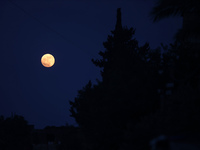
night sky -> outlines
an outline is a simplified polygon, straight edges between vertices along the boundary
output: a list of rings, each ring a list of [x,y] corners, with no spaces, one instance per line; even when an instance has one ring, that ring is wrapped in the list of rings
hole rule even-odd
[[[103,43],[107,38],[111,30],[114,30],[116,19],[116,12],[117,8],[121,8],[122,16],[122,25],[124,26],[136,28],[135,38],[139,41],[139,45],[149,42],[151,48],[154,49],[160,45],[160,43],[168,44],[173,41],[173,36],[182,25],[182,18],[178,17],[164,19],[158,22],[154,23],[148,15],[155,3],[153,0],[101,0],[97,1],[88,0],[84,1],[70,0],[50,0],[46,1],[42,0],[0,0],[0,83],[0,115],[7,117],[11,116],[11,112],[24,116],[28,123],[35,125],[35,128],[43,128],[48,125],[51,126],[61,126],[67,123],[71,125],[76,125],[74,119],[70,117],[69,107],[70,109],[69,101],[75,98],[78,90],[82,89],[90,80],[95,84],[96,78],[101,79],[100,73],[100,69],[96,67],[92,64],[91,59],[95,59],[100,58],[98,54],[99,50],[104,50]],[[50,68],[43,67],[40,60],[44,53],[49,53],[55,56],[55,65]]]

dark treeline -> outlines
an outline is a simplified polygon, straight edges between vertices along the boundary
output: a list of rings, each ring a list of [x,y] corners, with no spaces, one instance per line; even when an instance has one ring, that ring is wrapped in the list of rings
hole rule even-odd
[[[27,122],[22,116],[14,115],[13,116],[6,118],[5,118],[2,116],[0,116],[0,149],[3,150],[26,150],[31,150],[32,149],[31,136],[31,129]]]
[[[68,150],[66,149],[73,150],[80,150],[84,142],[84,139],[81,132],[80,128],[68,125],[64,126],[57,127],[53,126],[47,126],[43,129],[34,129],[34,125],[29,125],[26,120],[21,116],[17,115],[13,115],[10,117],[5,118],[2,116],[0,116],[0,150]]]

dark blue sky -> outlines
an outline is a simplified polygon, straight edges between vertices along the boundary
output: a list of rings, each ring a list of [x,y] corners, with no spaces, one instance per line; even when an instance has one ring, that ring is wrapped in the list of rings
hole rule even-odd
[[[73,100],[77,94],[77,90],[82,89],[90,79],[94,83],[96,78],[100,78],[100,70],[92,64],[91,59],[99,58],[98,53],[100,50],[104,50],[102,43],[106,41],[107,37],[114,28],[116,20],[116,9],[121,6],[122,16],[122,22],[123,26],[132,27],[136,28],[135,38],[138,40],[140,45],[146,42],[150,43],[151,48],[157,48],[161,43],[168,44],[173,41],[173,37],[177,30],[182,27],[182,18],[172,18],[164,19],[157,23],[153,23],[148,14],[154,5],[154,1],[150,0],[117,0],[97,1],[88,0],[84,1],[70,0],[66,1],[62,0],[41,1],[31,0],[11,0],[15,2],[14,4],[6,0],[0,0],[0,7],[0,70],[0,115],[10,116],[12,111],[25,117],[29,124],[34,124],[36,128],[42,128],[48,125],[53,125],[58,126],[65,125],[67,121],[70,124],[75,124],[75,121],[70,116],[69,107],[69,100]],[[44,53],[52,53],[55,57],[55,65],[51,68],[46,68],[41,65],[40,59]]]

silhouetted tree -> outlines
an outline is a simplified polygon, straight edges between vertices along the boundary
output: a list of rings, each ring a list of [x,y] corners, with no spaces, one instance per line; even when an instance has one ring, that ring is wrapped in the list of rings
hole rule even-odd
[[[105,52],[100,51],[99,54],[103,58],[99,60],[92,59],[92,62],[97,66],[101,68],[102,81],[98,81],[98,85],[92,85],[91,81],[81,90],[79,90],[74,102],[70,101],[72,117],[74,117],[79,125],[85,133],[85,135],[93,142],[93,148],[100,149],[119,149],[123,139],[124,130],[126,130],[128,124],[134,125],[139,121],[141,117],[153,112],[159,108],[159,96],[157,92],[159,84],[157,81],[159,76],[158,71],[159,65],[156,65],[156,62],[160,62],[160,52],[151,52],[148,44],[147,43],[139,48],[137,40],[132,38],[136,30],[132,28],[122,27],[121,20],[121,10],[117,9],[117,22],[114,31],[111,31],[112,35],[109,35],[107,41],[103,43],[105,48]]]
[[[173,16],[179,16],[183,17],[183,22],[182,29],[180,29],[177,33],[175,37],[176,42],[177,42],[183,46],[184,44],[186,49],[188,49],[188,47],[190,47],[189,49],[196,49],[197,52],[199,48],[200,30],[199,28],[200,24],[200,4],[199,0],[158,0],[156,6],[152,9],[151,13],[150,13],[153,18],[154,21],[158,21],[166,17]]]
[[[183,1],[176,0],[172,1],[160,0],[157,6],[154,8],[153,13],[155,21],[171,15],[181,14],[184,20],[183,23],[183,29],[177,34],[184,35],[184,38],[177,35],[175,42],[167,46],[162,45],[163,49],[165,50],[160,64],[162,72],[161,75],[163,77],[162,82],[165,83],[171,82],[175,84],[175,87],[171,95],[167,95],[163,93],[164,104],[162,109],[156,112],[143,117],[140,122],[138,122],[136,126],[131,126],[126,132],[126,139],[132,147],[134,149],[145,149],[149,141],[153,138],[162,134],[168,135],[181,134],[189,132],[200,132],[198,127],[200,123],[199,117],[200,113],[199,108],[200,104],[199,99],[200,98],[199,91],[199,79],[200,71],[199,60],[200,53],[199,55],[200,42],[199,37],[200,33],[197,28],[199,24],[199,10],[199,1],[194,0],[190,1],[187,0]],[[138,145],[132,144],[132,141],[137,141]],[[164,89],[165,86],[161,87]]]
[[[200,46],[200,28],[199,30],[200,22],[200,4],[199,0],[158,0],[156,5],[153,9],[150,15],[154,18],[154,22],[162,19],[166,17],[178,15],[183,17],[183,25],[182,27],[176,35],[176,38],[174,44],[171,44],[169,48],[168,47],[168,52],[164,55],[165,59],[170,59],[170,63],[169,61],[168,64],[171,63],[170,70],[170,75],[174,81],[174,82],[178,83],[183,84],[189,83],[192,86],[198,88],[197,87],[199,83],[198,79],[199,80],[198,76],[200,75],[200,71],[199,60],[200,54],[199,50]]]
[[[0,149],[3,150],[11,150],[15,149],[17,150],[21,150],[25,149],[30,150],[32,147],[30,138],[31,130],[27,123],[27,122],[22,116],[14,115],[14,116],[3,119],[5,118],[1,117],[0,122]]]

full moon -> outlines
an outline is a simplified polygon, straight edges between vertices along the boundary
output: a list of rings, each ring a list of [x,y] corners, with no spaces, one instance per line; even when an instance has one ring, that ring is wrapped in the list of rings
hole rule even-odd
[[[55,63],[55,59],[53,55],[49,54],[44,54],[41,59],[41,62],[44,67],[52,67],[54,64]]]

